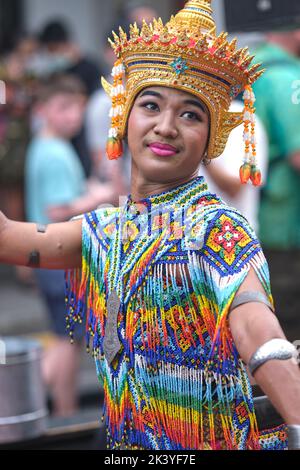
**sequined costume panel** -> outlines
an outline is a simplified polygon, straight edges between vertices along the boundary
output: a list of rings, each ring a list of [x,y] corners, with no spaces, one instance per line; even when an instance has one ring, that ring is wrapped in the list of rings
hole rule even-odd
[[[204,179],[200,177],[176,188],[133,204],[130,196],[124,208],[97,211],[86,215],[83,225],[83,252],[82,271],[67,273],[68,325],[72,333],[75,323],[85,317],[87,322],[87,342],[91,345],[105,396],[105,416],[109,448],[172,450],[193,449],[284,449],[287,443],[285,427],[261,435],[257,426],[251,389],[246,371],[233,341],[229,327],[228,313],[232,300],[252,266],[272,303],[267,264],[256,236],[242,215],[208,192]],[[115,329],[108,327],[108,304],[112,294],[117,294],[120,301],[116,317]],[[108,360],[105,348],[105,334],[107,329],[110,337],[107,341],[120,345],[112,361]]]

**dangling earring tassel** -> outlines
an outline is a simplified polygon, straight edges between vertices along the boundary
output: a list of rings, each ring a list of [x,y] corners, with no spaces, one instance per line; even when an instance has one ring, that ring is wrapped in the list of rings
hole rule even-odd
[[[118,137],[109,137],[107,141],[106,152],[109,160],[116,160],[120,158],[123,154],[123,144],[122,140]]]
[[[253,185],[256,186],[261,186],[262,181],[261,172],[259,168],[255,165],[254,164],[251,168],[251,178],[250,176]]]
[[[240,179],[243,184],[247,184],[250,179],[254,186],[259,186],[261,183],[261,173],[257,166],[256,159],[256,152],[255,129],[255,107],[254,109],[255,97],[251,85],[246,85],[243,97],[245,105],[244,112],[244,133],[245,151],[245,155],[244,162],[240,169]]]
[[[110,112],[111,122],[111,127],[109,131],[109,134],[106,148],[106,152],[109,160],[116,160],[120,158],[123,154],[123,144],[122,140],[119,136],[119,127],[123,117],[125,101],[125,92],[123,84],[124,73],[125,71],[124,67],[121,61],[117,60],[112,70],[113,84],[111,95],[112,101],[112,107]]]
[[[248,84],[245,88],[243,97],[244,101],[244,114],[243,118],[244,122],[244,137],[243,135],[245,146],[245,151],[244,162],[240,169],[240,179],[243,184],[247,184],[251,176],[250,152],[250,124],[251,120],[250,103],[250,98],[251,98]]]
[[[252,150],[251,165],[251,174],[250,178],[253,185],[256,186],[260,186],[261,184],[261,172],[257,165],[256,152],[256,147],[255,124],[256,124],[255,117],[255,110],[254,106],[256,99],[255,101],[255,96],[253,91],[251,87],[250,90],[251,99],[250,97],[251,115],[251,146]]]
[[[240,171],[240,179],[242,184],[247,184],[250,178],[251,174],[251,166],[249,163],[245,163],[241,166]]]

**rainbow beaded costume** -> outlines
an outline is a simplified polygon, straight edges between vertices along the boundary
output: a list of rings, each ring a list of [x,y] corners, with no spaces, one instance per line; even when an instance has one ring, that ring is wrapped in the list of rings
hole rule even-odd
[[[271,301],[268,267],[257,238],[242,215],[234,209],[227,207],[216,195],[210,194],[203,178],[198,177],[176,188],[134,203],[129,195],[125,207],[101,209],[86,215],[83,221],[82,244],[82,269],[68,273],[67,280],[68,326],[72,332],[76,323],[86,317],[88,343],[92,342],[98,375],[103,386],[105,399],[104,412],[108,435],[108,446],[112,449],[154,449],[158,450],[207,449],[285,449],[287,445],[285,426],[262,432],[258,430],[248,376],[234,344],[229,327],[228,311],[235,294],[252,265]],[[111,292],[117,292],[120,302],[115,333],[121,347],[110,365],[104,353],[105,330],[108,324],[107,303]]]

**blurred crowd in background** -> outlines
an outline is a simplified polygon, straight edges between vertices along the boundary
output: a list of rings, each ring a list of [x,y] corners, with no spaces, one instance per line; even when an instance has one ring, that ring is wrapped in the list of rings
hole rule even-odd
[[[159,15],[151,6],[136,2],[129,2],[113,25],[107,25],[107,31],[102,32],[102,63],[85,56],[73,39],[67,24],[58,19],[51,21],[35,34],[24,34],[16,37],[13,48],[0,57],[0,78],[6,85],[6,103],[0,106],[0,209],[11,219],[43,223],[60,222],[108,203],[117,205],[120,197],[130,192],[130,157],[127,150],[124,158],[119,161],[109,162],[105,154],[106,139],[108,135],[110,100],[100,86],[100,76],[109,76],[115,57],[106,39],[120,23],[125,28],[135,20],[141,26],[143,18],[148,22]],[[268,69],[255,88],[257,99],[257,148],[259,164],[262,170],[264,186],[260,189],[240,185],[238,173],[243,157],[243,129],[239,128],[233,131],[223,157],[200,170],[207,180],[210,189],[247,216],[261,240],[270,264],[273,291],[281,323],[288,328],[296,328],[299,323],[300,234],[300,106],[296,86],[300,79],[300,26],[291,30],[268,34],[257,49],[257,59]],[[20,281],[39,289],[46,304],[56,342],[45,356],[43,371],[46,382],[52,389],[56,414],[71,415],[77,407],[76,382],[79,355],[84,331],[79,331],[75,347],[71,346],[64,328],[64,281],[62,272],[34,271],[17,268],[17,274]],[[242,100],[235,100],[232,110],[241,111],[243,107]]]

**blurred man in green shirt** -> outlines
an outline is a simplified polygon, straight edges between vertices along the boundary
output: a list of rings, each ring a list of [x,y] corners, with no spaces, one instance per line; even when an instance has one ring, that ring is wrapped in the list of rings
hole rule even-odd
[[[269,171],[266,186],[262,193],[259,219],[260,229],[260,238],[268,255],[273,285],[273,291],[278,311],[282,313],[282,321],[288,329],[299,322],[300,302],[299,292],[300,286],[300,134],[300,29],[267,34],[267,41],[256,50],[256,61],[262,62],[267,71],[254,87],[257,98],[257,113],[262,120],[268,133],[269,143]],[[295,339],[299,338],[299,334],[294,329]]]

